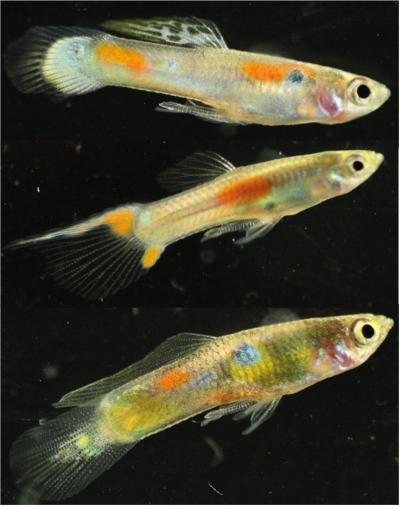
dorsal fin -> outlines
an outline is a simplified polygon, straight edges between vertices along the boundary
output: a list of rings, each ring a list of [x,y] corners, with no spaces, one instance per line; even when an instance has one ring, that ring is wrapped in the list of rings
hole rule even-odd
[[[216,153],[209,151],[204,152],[198,152],[189,156],[174,166],[167,169],[158,175],[158,181],[161,186],[172,191],[181,191],[201,184],[234,170],[235,166],[230,162]]]
[[[90,402],[122,385],[178,359],[186,355],[205,344],[215,339],[215,337],[206,335],[187,333],[181,333],[167,339],[154,350],[141,360],[133,364],[111,376],[109,376],[70,392],[65,395],[57,402],[52,405],[58,408],[86,405],[90,404]]]
[[[142,19],[120,20],[109,20],[102,23],[101,26],[106,29],[135,39],[158,43],[183,46],[188,47],[202,47],[227,48],[225,41],[217,26],[211,21],[193,17],[173,17],[169,18],[158,18]]]

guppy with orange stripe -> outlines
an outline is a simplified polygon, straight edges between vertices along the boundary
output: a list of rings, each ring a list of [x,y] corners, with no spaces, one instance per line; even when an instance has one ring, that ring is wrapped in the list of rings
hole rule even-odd
[[[292,215],[326,200],[349,192],[370,177],[383,161],[383,155],[372,151],[350,150],[346,151],[332,151],[284,158],[237,168],[217,154],[208,152],[193,155],[174,168],[167,170],[160,178],[165,186],[180,188],[213,178],[175,195],[147,204],[127,204],[67,228],[30,238],[17,241],[10,246],[37,246],[43,248],[48,258],[49,272],[58,282],[73,292],[89,298],[99,298],[113,293],[128,285],[153,266],[168,245],[193,234],[206,230],[202,240],[217,237],[230,232],[245,231],[245,236],[235,242],[241,245],[267,233],[282,217]]]
[[[204,425],[225,415],[235,414],[234,420],[250,417],[250,427],[243,432],[247,435],[270,417],[282,397],[297,392],[325,379],[349,370],[363,363],[382,344],[394,322],[387,317],[368,314],[351,315],[294,321],[251,329],[219,337],[191,334],[179,334],[167,340],[145,358],[116,374],[85,386],[62,397],[55,407],[73,409],[26,432],[13,445],[11,451],[11,465],[20,486],[39,493],[40,499],[59,500],[77,493],[110,467],[137,443],[147,437],[205,411]]]
[[[164,102],[159,105],[159,110],[193,115],[209,121],[245,124],[253,123],[265,125],[289,125],[315,122],[325,124],[343,123],[367,114],[379,108],[390,96],[390,91],[382,84],[367,77],[323,66],[279,57],[228,49],[220,32],[214,23],[196,18],[156,18],[147,20],[109,21],[102,25],[109,30],[124,34],[136,40],[117,37],[103,32],[79,28],[51,27],[37,27],[30,30],[19,40],[10,46],[6,56],[6,70],[17,88],[26,93],[46,93],[62,97],[90,92],[106,86],[120,86],[187,98],[187,103]]]

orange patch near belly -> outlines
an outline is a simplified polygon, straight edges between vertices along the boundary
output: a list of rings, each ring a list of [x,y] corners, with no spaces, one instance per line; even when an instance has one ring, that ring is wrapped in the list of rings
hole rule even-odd
[[[135,70],[144,70],[147,64],[145,59],[142,54],[128,47],[123,47],[110,43],[100,43],[95,48],[98,58],[103,62],[125,66]]]
[[[113,232],[118,235],[123,236],[127,236],[133,229],[135,221],[135,215],[133,211],[128,209],[120,209],[105,215],[101,222],[102,223],[109,225]]]
[[[155,388],[159,390],[166,391],[172,390],[177,388],[187,383],[190,377],[189,373],[183,369],[174,369],[169,371],[168,371],[158,378],[155,382]]]
[[[271,190],[271,186],[269,180],[264,177],[255,177],[250,179],[229,183],[218,193],[217,200],[218,204],[224,204],[247,203],[269,194]]]

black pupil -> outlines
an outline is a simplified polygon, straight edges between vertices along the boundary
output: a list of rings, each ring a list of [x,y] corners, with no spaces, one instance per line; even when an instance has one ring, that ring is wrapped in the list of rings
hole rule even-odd
[[[357,94],[359,98],[364,99],[368,98],[370,96],[371,92],[368,86],[364,85],[360,85],[357,89]]]
[[[361,329],[363,337],[367,339],[369,339],[373,337],[375,333],[374,328],[370,325],[369,324],[365,324]]]
[[[355,161],[354,161],[352,165],[354,170],[359,171],[363,169],[364,168],[364,164],[361,161],[357,160]]]
[[[302,72],[300,70],[296,69],[294,69],[288,74],[287,78],[289,82],[294,83],[298,83],[302,81],[304,77]]]

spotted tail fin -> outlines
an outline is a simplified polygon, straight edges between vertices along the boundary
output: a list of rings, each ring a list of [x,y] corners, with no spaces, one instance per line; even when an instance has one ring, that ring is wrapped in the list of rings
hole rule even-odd
[[[10,466],[16,478],[17,483],[20,488],[39,496],[38,500],[58,501],[78,493],[109,468],[134,446],[135,442],[119,444],[112,440],[99,426],[95,407],[81,407],[72,409],[53,419],[42,422],[36,427],[25,432],[12,445],[10,455]]]
[[[147,271],[156,263],[164,248],[157,245],[148,244],[136,236],[136,226],[139,215],[144,206],[140,204],[135,204],[117,208],[69,227],[29,238],[16,241],[6,248],[17,248],[29,246],[42,250],[46,256],[48,272],[58,283],[74,293],[90,299],[98,299],[112,294],[126,287]]]
[[[5,55],[5,65],[6,73],[17,89],[24,93],[44,93],[57,98],[62,98],[66,96],[88,93],[106,85],[98,80],[91,66],[91,56],[93,43],[100,37],[104,36],[103,32],[87,29],[48,26],[50,27],[35,27],[30,29],[19,39],[9,45]]]

